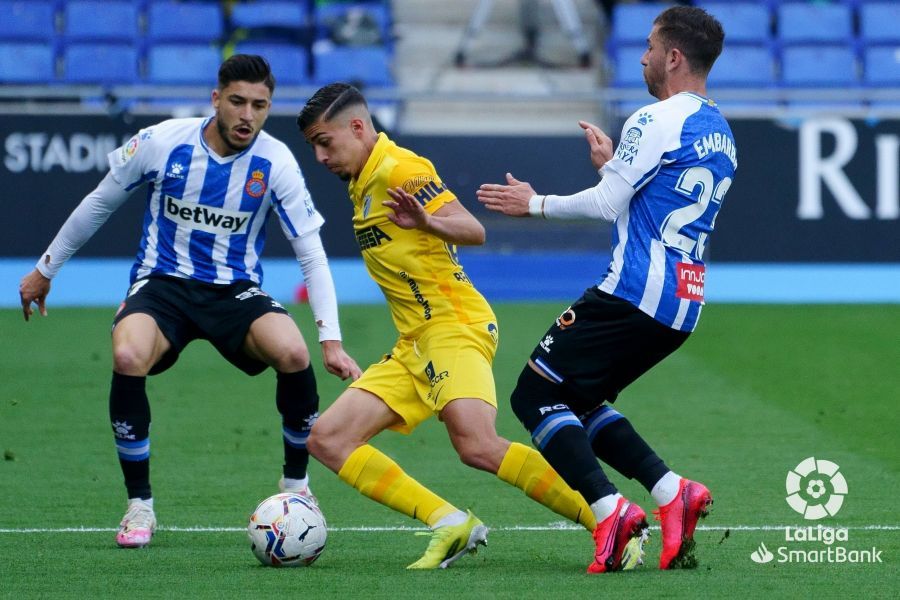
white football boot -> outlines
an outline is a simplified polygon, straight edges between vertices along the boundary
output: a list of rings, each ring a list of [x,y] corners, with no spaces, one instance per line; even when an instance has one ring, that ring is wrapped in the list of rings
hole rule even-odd
[[[139,498],[134,498],[128,500],[128,508],[120,524],[116,539],[118,546],[125,548],[140,548],[148,545],[154,533],[156,526],[156,518],[151,504]]]

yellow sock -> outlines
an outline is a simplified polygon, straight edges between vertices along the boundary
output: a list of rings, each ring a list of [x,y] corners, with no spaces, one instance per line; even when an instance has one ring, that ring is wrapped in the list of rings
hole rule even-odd
[[[403,471],[397,463],[370,445],[363,445],[355,450],[348,458],[338,473],[340,479],[357,489],[362,494],[396,511],[400,512],[431,526],[444,517],[459,510],[423,486]]]
[[[520,443],[512,443],[502,461],[497,474],[498,478],[524,491],[527,496],[572,521],[579,523],[592,533],[596,527],[596,519],[583,497],[571,488],[566,483],[547,462],[539,452]]]

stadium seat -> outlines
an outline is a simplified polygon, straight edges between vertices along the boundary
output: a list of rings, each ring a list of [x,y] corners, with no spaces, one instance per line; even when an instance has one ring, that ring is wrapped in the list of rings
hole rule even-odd
[[[5,42],[0,44],[0,81],[7,83],[47,83],[55,80],[55,59],[53,50],[49,45],[38,43],[27,43]]]
[[[129,1],[71,0],[65,4],[63,33],[67,41],[118,41],[131,42],[137,39],[139,34],[138,27],[138,13],[136,5]]]
[[[270,64],[277,85],[302,85],[310,83],[308,76],[308,60],[306,51],[302,46],[284,43],[268,43],[249,41],[236,44],[235,53],[256,54],[265,57]]]
[[[394,86],[394,81],[390,67],[391,58],[389,53],[384,47],[378,46],[359,47],[345,46],[333,46],[317,45],[314,49],[315,72],[314,79],[317,84],[322,85],[338,81],[342,81],[367,86]]]
[[[149,6],[147,13],[147,38],[151,43],[166,42],[212,42],[222,39],[224,28],[224,16],[220,3],[195,2],[153,1]]]
[[[135,83],[138,79],[138,53],[134,45],[126,44],[91,43],[75,43],[67,46],[64,52],[64,58],[63,81],[71,83],[125,84]]]
[[[612,56],[613,60],[612,66],[613,70],[612,77],[612,82],[615,87],[643,87],[646,85],[640,60],[646,50],[646,45],[641,46],[623,46],[615,48]]]
[[[261,0],[256,2],[242,2],[234,5],[230,18],[231,40],[239,42],[252,41],[263,43],[278,43],[310,46],[314,28],[312,22],[310,1]]]
[[[740,43],[761,44],[771,41],[771,13],[767,7],[755,2],[725,2],[721,1],[702,2],[697,5],[717,18],[722,24],[725,31],[728,44]]]
[[[809,87],[856,86],[859,82],[855,52],[848,46],[814,46],[793,46],[785,48],[782,53],[782,84],[791,87]]]
[[[709,86],[713,88],[720,87],[768,87],[774,85],[776,81],[772,54],[769,48],[764,46],[730,46],[726,45],[722,53],[716,61],[710,73],[709,80]]]
[[[316,6],[317,38],[322,39],[329,39],[338,44],[360,46],[382,44],[389,44],[391,40],[391,17],[388,3],[381,1],[376,2],[336,2]]]
[[[200,44],[162,44],[150,48],[147,59],[147,83],[166,84],[199,85],[214,85],[222,57],[219,49],[210,45]]]
[[[779,6],[777,10],[778,22],[778,39],[785,44],[808,43],[846,43],[853,40],[853,24],[851,7],[843,4],[827,4],[800,2],[793,2]]]
[[[55,34],[55,2],[47,1],[0,0],[0,40],[6,41],[21,40],[50,40]]]
[[[883,2],[862,4],[859,9],[860,32],[861,42],[866,45],[875,44],[881,44],[900,43],[900,3],[895,2],[889,3]]]
[[[887,86],[900,87],[900,43],[896,46],[888,47],[869,47],[864,52],[864,83],[871,86]]]
[[[657,15],[671,4],[648,3],[646,4],[617,4],[613,10],[612,19],[612,32],[610,38],[610,44],[644,44],[652,28],[652,24]]]
[[[238,2],[233,7],[230,18],[232,27],[250,29],[271,27],[302,28],[308,26],[307,9],[304,2],[279,0],[261,0],[252,2]]]

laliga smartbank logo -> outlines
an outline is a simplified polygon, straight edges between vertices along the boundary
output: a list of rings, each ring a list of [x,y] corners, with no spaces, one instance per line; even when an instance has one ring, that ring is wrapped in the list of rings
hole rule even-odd
[[[784,527],[784,545],[773,548],[774,552],[763,543],[750,555],[751,560],[761,565],[772,562],[783,563],[882,563],[882,551],[874,547],[862,549],[850,548],[845,544],[850,541],[848,528],[824,526],[820,524],[814,526]],[[808,457],[787,473],[786,482],[787,504],[807,520],[816,520],[836,515],[840,509],[848,492],[848,485],[837,464],[831,461]]]
[[[835,515],[840,509],[848,490],[847,482],[834,462],[808,457],[787,474],[786,481],[787,502],[791,508],[808,520],[816,520]]]

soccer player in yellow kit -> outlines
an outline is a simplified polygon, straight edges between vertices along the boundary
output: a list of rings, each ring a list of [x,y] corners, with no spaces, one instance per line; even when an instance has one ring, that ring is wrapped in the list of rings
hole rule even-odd
[[[310,453],[363,495],[427,524],[434,532],[423,556],[407,568],[420,569],[444,568],[486,542],[487,527],[469,511],[462,511],[412,478],[395,462],[369,444],[370,439],[387,428],[409,434],[420,423],[434,414],[446,425],[453,446],[464,464],[493,473],[554,511],[592,531],[597,523],[583,498],[571,489],[533,448],[498,437],[495,429],[496,399],[491,365],[500,335],[492,309],[465,274],[456,257],[455,245],[476,245],[484,243],[484,229],[443,184],[430,161],[394,144],[386,135],[375,131],[364,96],[352,85],[337,82],[317,90],[296,119],[302,133],[313,148],[318,161],[349,184],[349,193],[354,206],[353,226],[367,270],[382,289],[400,337],[391,352],[369,368],[316,420],[306,445]]]

